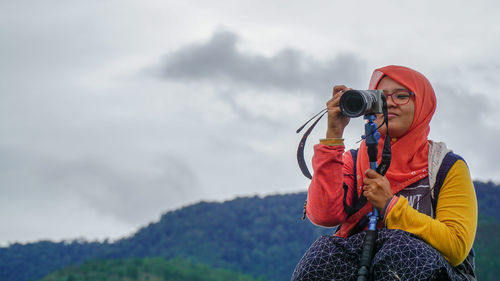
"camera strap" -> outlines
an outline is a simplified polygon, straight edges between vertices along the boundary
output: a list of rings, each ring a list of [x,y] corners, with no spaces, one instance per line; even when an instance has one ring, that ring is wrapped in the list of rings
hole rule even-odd
[[[298,129],[297,129],[296,133],[300,133],[305,126],[315,118],[319,116],[312,124],[307,130],[304,134],[299,144],[297,152],[297,158],[300,169],[305,177],[312,179],[312,176],[309,171],[307,167],[307,165],[304,158],[304,149],[306,141],[308,137],[316,125],[319,121],[327,112],[327,108],[324,108],[305,123]]]
[[[386,125],[386,134],[383,147],[380,164],[377,166],[377,170],[376,171],[380,174],[384,176],[386,173],[390,165],[391,161],[391,147],[389,131],[388,124],[388,114],[387,103],[386,99],[384,95],[382,95],[383,108],[384,122]]]

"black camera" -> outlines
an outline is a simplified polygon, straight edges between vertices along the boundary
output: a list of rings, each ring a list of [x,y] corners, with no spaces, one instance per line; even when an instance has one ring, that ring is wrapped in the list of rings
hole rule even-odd
[[[340,100],[340,107],[342,114],[348,117],[358,117],[363,115],[372,114],[383,113],[383,99],[382,101],[383,91],[381,90],[347,90],[342,96]]]

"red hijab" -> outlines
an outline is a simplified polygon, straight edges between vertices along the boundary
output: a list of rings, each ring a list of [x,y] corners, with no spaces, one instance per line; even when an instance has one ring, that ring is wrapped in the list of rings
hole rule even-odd
[[[415,106],[414,116],[412,124],[406,133],[401,137],[391,141],[391,147],[392,155],[391,164],[386,174],[394,194],[411,184],[416,182],[424,177],[428,176],[428,156],[429,148],[427,139],[430,129],[429,124],[436,108],[436,99],[434,91],[429,81],[421,73],[406,67],[392,65],[377,69],[374,71],[370,81],[369,89],[375,89],[383,77],[387,76],[407,88],[415,94],[414,102]],[[364,140],[359,149],[357,163],[357,173],[358,195],[362,193],[364,173],[369,167],[369,162]],[[372,209],[371,204],[367,203],[361,210],[349,218],[342,228],[339,235],[345,237],[357,221],[364,216]],[[379,163],[385,136],[382,136],[378,148],[378,154]]]

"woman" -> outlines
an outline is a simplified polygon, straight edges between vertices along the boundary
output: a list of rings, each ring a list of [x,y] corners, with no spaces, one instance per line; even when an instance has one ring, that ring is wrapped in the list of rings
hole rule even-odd
[[[368,88],[383,90],[387,100],[388,118],[388,134],[391,139],[392,161],[385,177],[370,169],[365,142],[360,145],[356,157],[353,151],[344,152],[343,132],[350,120],[340,112],[339,101],[343,93],[349,89],[345,86],[335,86],[332,99],[327,102],[328,114],[328,125],[326,135],[314,149],[313,164],[314,174],[309,188],[306,212],[309,219],[315,224],[328,227],[340,225],[335,235],[320,237],[305,254],[295,269],[292,280],[356,280],[359,258],[363,242],[365,224],[360,223],[374,207],[380,211],[378,239],[375,245],[375,255],[372,261],[372,278],[378,280],[474,280],[473,264],[463,263],[471,252],[477,225],[477,203],[474,189],[467,166],[463,159],[449,151],[443,143],[437,143],[427,139],[430,129],[429,124],[436,107],[436,98],[432,86],[424,76],[416,71],[402,66],[387,66],[374,71]],[[361,194],[367,198],[367,204],[353,214],[348,214],[344,205],[344,193],[346,193],[345,204],[352,205]],[[382,136],[379,145],[379,160],[387,126],[380,126],[385,118],[381,115],[376,118]]]

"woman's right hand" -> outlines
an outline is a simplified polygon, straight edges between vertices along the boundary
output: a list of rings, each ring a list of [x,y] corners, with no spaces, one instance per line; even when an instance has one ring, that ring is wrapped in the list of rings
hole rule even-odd
[[[344,129],[349,123],[350,119],[342,114],[339,105],[340,99],[344,92],[351,89],[343,85],[335,85],[333,89],[333,97],[327,102],[328,116],[328,123],[326,135],[326,138],[342,138]]]

